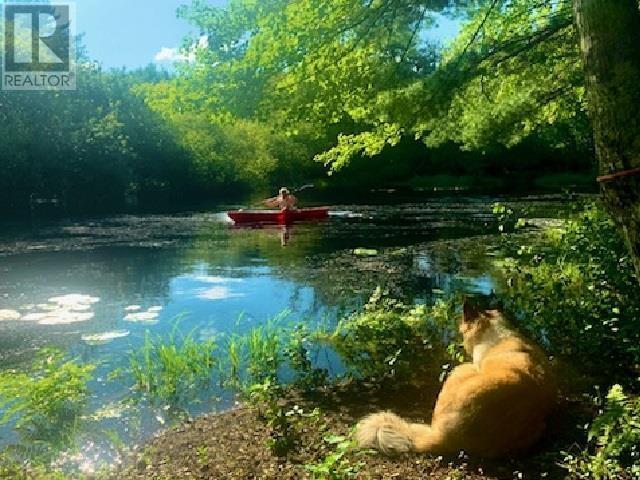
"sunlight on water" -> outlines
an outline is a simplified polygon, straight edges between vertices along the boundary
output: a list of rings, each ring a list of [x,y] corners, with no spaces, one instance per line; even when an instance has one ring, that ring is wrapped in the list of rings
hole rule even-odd
[[[86,313],[82,313],[65,310],[56,310],[38,317],[38,325],[61,325],[84,322],[92,319],[96,315],[90,312]],[[26,321],[27,316],[23,317]]]
[[[84,475],[90,475],[94,474],[101,464],[102,446],[92,441],[87,441],[77,450],[64,452],[52,463],[52,467],[63,470],[73,464],[79,472]],[[116,457],[111,461],[118,464],[122,461],[120,457]]]
[[[127,410],[130,410],[133,406],[121,403],[110,403],[99,409],[92,414],[88,418],[95,421],[106,419],[115,419],[123,417]]]
[[[206,341],[210,340],[215,339],[220,336],[220,332],[217,329],[213,328],[204,328],[200,330],[199,335],[199,340],[202,341]]]
[[[78,294],[69,294],[65,295],[51,298],[48,300],[50,303],[59,305],[67,308],[72,310],[79,306],[90,305],[98,302],[101,300],[99,298],[88,295]]]

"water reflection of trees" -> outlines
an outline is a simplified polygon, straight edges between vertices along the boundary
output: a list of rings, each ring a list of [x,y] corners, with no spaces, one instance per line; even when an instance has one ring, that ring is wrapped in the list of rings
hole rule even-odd
[[[421,244],[408,247],[382,249],[372,256],[359,256],[350,251],[342,251],[326,257],[316,259],[312,268],[313,274],[306,277],[306,281],[316,289],[316,294],[329,304],[343,304],[354,298],[365,301],[378,285],[388,292],[390,296],[408,302],[418,299],[427,301],[435,295],[461,289],[475,289],[476,280],[489,269],[486,253],[488,246],[484,241],[469,241],[460,239]],[[295,276],[297,271],[289,274]]]
[[[64,252],[24,255],[6,258],[2,260],[4,272],[0,284],[1,291],[9,293],[7,298],[27,293],[32,297],[40,295],[44,297],[59,293],[60,289],[85,293],[94,293],[110,299],[129,299],[133,297],[162,299],[167,297],[169,280],[181,271],[182,266],[180,256],[177,251],[170,249],[129,248],[108,248],[87,252]]]
[[[281,243],[282,226],[235,228],[223,227],[219,224],[211,224],[200,231],[185,255],[186,263],[205,263],[210,272],[241,276],[254,274],[266,267],[270,275],[315,289],[315,302],[331,307],[353,308],[364,302],[379,285],[393,296],[407,301],[430,297],[435,290],[451,291],[485,273],[489,268],[487,250],[495,241],[495,237],[474,237],[470,239],[441,240],[427,243],[404,245],[404,235],[386,240],[390,246],[359,255],[353,248],[344,248],[343,240],[336,240],[331,231],[335,226],[324,224],[289,226],[290,241],[284,248]],[[362,245],[362,238],[357,238],[352,245]]]

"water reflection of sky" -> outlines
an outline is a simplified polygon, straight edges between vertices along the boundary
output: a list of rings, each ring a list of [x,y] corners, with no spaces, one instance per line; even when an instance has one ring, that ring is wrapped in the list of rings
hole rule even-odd
[[[243,277],[225,277],[200,273],[203,269],[201,264],[191,273],[178,276],[170,281],[169,300],[165,310],[165,314],[176,316],[189,312],[184,321],[185,325],[192,326],[204,323],[222,333],[236,332],[264,322],[269,318],[274,317],[285,309],[291,311],[291,316],[302,319],[317,316],[320,312],[314,301],[314,289],[295,282],[273,277],[268,268],[253,269],[249,273],[245,272]],[[243,320],[239,326],[237,319],[241,315]]]

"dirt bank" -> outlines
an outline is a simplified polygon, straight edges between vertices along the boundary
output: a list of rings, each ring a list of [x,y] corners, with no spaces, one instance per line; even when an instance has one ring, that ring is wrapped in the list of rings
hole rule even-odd
[[[394,391],[375,389],[368,392],[359,388],[343,387],[305,396],[292,392],[281,403],[285,410],[296,406],[307,413],[318,407],[321,413],[317,419],[302,425],[298,444],[285,456],[277,457],[268,446],[274,430],[265,423],[260,408],[243,406],[232,411],[204,416],[178,425],[156,436],[131,456],[122,468],[114,474],[114,480],[153,479],[303,479],[314,478],[304,467],[308,464],[316,464],[335,451],[335,447],[324,440],[329,435],[348,435],[351,428],[362,415],[369,412],[392,407],[398,412],[412,419],[429,418],[433,392],[407,389]],[[534,452],[530,452],[520,458],[489,462],[464,457],[446,459],[414,454],[391,458],[377,454],[350,452],[345,455],[351,467],[361,462],[354,479],[403,479],[407,480],[431,478],[452,480],[473,479],[548,479],[563,478],[563,473],[556,463],[561,457],[558,452],[570,444],[570,437],[575,435],[575,415],[566,413],[576,411],[575,405],[565,404],[551,420],[546,439]],[[351,477],[325,477],[338,479]]]

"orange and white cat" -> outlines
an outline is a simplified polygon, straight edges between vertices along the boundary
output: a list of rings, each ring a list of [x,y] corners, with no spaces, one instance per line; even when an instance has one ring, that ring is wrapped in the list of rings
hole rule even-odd
[[[483,310],[475,308],[465,301],[463,317],[460,326],[465,349],[473,358],[472,363],[463,363],[455,368],[445,382],[437,399],[430,425],[409,423],[391,412],[380,412],[364,418],[357,426],[355,436],[359,447],[377,449],[385,453],[398,453],[410,451],[444,454],[464,451],[482,456],[495,457],[530,447],[540,436],[545,428],[545,420],[556,400],[556,388],[548,360],[542,350],[510,329],[500,310]]]

